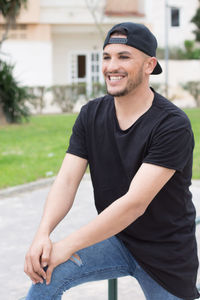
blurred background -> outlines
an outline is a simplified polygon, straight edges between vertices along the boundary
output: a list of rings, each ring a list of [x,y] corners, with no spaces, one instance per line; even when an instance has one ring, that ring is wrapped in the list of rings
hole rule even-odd
[[[31,242],[42,212],[42,207],[51,184],[58,171],[67,149],[73,125],[81,106],[91,99],[106,94],[106,89],[101,71],[102,47],[106,33],[114,24],[127,21],[145,24],[156,35],[158,42],[157,56],[163,69],[163,74],[151,76],[151,86],[185,111],[191,122],[195,138],[192,192],[198,216],[200,212],[199,196],[200,192],[200,27],[200,0],[194,0],[57,0],[0,0],[0,200],[0,234],[1,238],[0,257],[1,270],[0,277],[1,285],[0,292],[2,300],[19,300],[26,294],[30,282],[23,272],[24,256]],[[56,235],[60,238],[85,223],[95,215],[92,190],[88,173],[83,181],[78,197],[82,201],[75,205],[73,212],[62,224]],[[105,282],[86,285],[86,289],[79,288],[66,295],[64,299],[90,299],[107,299],[107,286]],[[137,283],[126,279],[119,280],[120,299],[145,299]],[[196,238],[200,240],[200,228]]]
[[[105,92],[105,88],[101,68],[102,44],[106,33],[114,24],[126,21],[130,21],[145,24],[156,35],[158,42],[158,50],[157,54],[164,71],[161,76],[152,76],[152,84],[158,89],[167,93],[170,99],[180,101],[179,106],[195,106],[195,96],[190,92],[189,82],[200,80],[200,47],[198,43],[200,39],[199,18],[197,11],[199,7],[199,0],[123,0],[78,0],[74,1],[64,0],[23,0],[19,1],[4,1],[21,3],[21,8],[17,11],[16,23],[13,19],[4,19],[0,13],[0,37],[4,39],[1,45],[1,60],[5,61],[10,64],[15,65],[13,72],[20,84],[29,86],[31,92],[38,98],[31,102],[31,111],[39,113],[50,113],[72,111],[78,111],[83,101]]]
[[[163,74],[151,76],[151,85],[159,92],[163,94],[181,108],[185,109],[192,123],[196,139],[194,178],[200,178],[199,153],[199,126],[198,122],[200,101],[200,0],[194,0],[88,0],[12,0],[8,1],[0,1],[0,143],[0,160],[2,173],[1,177],[0,189],[6,187],[13,186],[41,178],[50,177],[56,174],[67,148],[72,126],[81,106],[91,99],[107,93],[101,71],[102,47],[106,33],[114,24],[126,21],[130,21],[145,24],[156,35],[158,42],[157,56],[163,69]]]

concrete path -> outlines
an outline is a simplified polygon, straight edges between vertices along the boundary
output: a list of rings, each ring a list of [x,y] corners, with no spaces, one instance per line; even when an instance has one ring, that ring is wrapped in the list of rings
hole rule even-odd
[[[0,191],[0,234],[1,238],[0,251],[0,300],[18,300],[24,298],[31,283],[23,271],[24,256],[31,242],[40,220],[45,199],[49,190],[50,186],[45,186],[45,182],[39,184],[29,185],[22,188]],[[81,184],[73,208],[67,217],[61,222],[52,235],[53,240],[59,240],[77,228],[91,220],[96,214],[93,204],[93,197],[92,188],[89,176],[86,175]],[[107,281],[88,283],[72,289],[63,295],[63,300],[107,300]],[[125,277],[118,280],[119,288],[118,286],[119,295],[118,300],[145,300],[144,296],[135,278]],[[200,215],[200,181],[194,181],[191,189],[193,193],[193,198],[197,211],[197,215]],[[200,225],[197,231],[197,238],[200,243]],[[51,180],[46,183],[50,184]]]

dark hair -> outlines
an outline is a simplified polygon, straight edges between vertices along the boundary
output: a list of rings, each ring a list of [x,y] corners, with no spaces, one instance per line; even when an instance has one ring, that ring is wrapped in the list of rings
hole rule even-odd
[[[114,36],[117,35],[123,35],[127,36],[127,30],[126,29],[121,27],[122,26],[120,26],[116,27],[116,28],[112,33],[111,35],[113,36],[114,34]]]

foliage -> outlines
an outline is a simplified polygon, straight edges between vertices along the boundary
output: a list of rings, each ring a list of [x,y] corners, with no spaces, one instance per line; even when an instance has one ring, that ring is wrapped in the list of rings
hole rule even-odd
[[[74,105],[80,95],[85,95],[86,97],[86,84],[82,83],[84,84],[61,85],[55,85],[49,88],[48,90],[52,91],[53,95],[53,101],[52,103],[56,104],[61,108],[62,112],[71,112]]]
[[[19,13],[22,6],[26,6],[26,5],[28,1],[26,0],[0,0],[0,12],[6,19],[9,15],[9,17],[15,18]]]
[[[158,82],[154,83],[156,82],[152,83],[151,81],[151,87],[157,92],[161,94],[165,94],[165,84],[161,83],[156,83]]]
[[[107,85],[96,82],[92,84],[92,90],[89,96],[86,87],[86,83],[81,83],[69,85],[53,85],[48,88],[44,86],[39,86],[29,87],[29,92],[34,96],[30,99],[30,103],[39,114],[42,114],[43,110],[45,106],[45,94],[51,92],[53,97],[52,104],[56,104],[60,107],[62,112],[71,112],[77,100],[79,100],[80,96],[84,96],[84,99],[87,100],[90,98],[94,98],[98,97],[107,93],[106,86]]]
[[[25,101],[31,98],[33,96],[28,93],[28,92],[27,88],[19,86],[19,83],[14,79],[13,74],[13,70],[14,66],[8,64],[2,61],[0,61],[0,103],[4,113],[8,122],[13,123],[19,123],[22,119],[23,118],[27,119],[29,115],[29,111],[25,103]]]
[[[189,40],[185,40],[184,44],[185,50],[183,53],[183,58],[188,59],[200,59],[200,48],[196,48],[195,45],[195,41]]]
[[[183,48],[179,47],[170,47],[169,50],[169,59],[181,60],[200,59],[200,48],[197,48],[195,45],[195,41],[189,40],[185,40],[184,42],[184,46]],[[158,59],[164,59],[164,49],[162,48],[158,48],[157,55]]]
[[[0,123],[2,124],[6,122],[6,120],[9,122],[20,122],[22,117],[28,118],[29,112],[25,104],[25,99],[30,98],[26,88],[20,87],[17,81],[13,77],[13,66],[10,66],[4,62],[0,61],[0,114],[1,118]],[[0,41],[0,49],[2,44],[7,38],[9,30],[16,22],[16,18],[19,14],[21,8],[26,6],[28,0],[0,0],[0,15],[4,16],[5,22],[5,31]]]
[[[182,85],[182,87],[186,90],[190,92],[190,93],[194,98],[198,107],[200,107],[200,81],[191,81],[187,82],[188,83]]]
[[[33,96],[30,100],[30,103],[39,114],[42,114],[42,111],[45,106],[45,93],[47,92],[47,88],[44,86],[36,86],[32,87],[29,87],[28,89],[30,94],[34,95]]]
[[[99,82],[94,82],[92,86],[91,98],[95,98],[101,96],[101,95],[105,95],[107,92],[106,84],[104,84],[106,83],[102,84]]]
[[[197,28],[193,31],[196,37],[196,41],[199,41],[200,43],[200,3],[199,6],[195,14],[191,20],[191,22],[195,24]]]
[[[2,14],[6,21],[6,27],[5,32],[0,43],[0,47],[2,43],[7,37],[10,27],[15,23],[16,18],[19,14],[20,10],[22,7],[26,7],[28,0],[0,0],[0,14]]]
[[[156,57],[159,59],[164,59],[165,55],[165,49],[160,47],[158,47],[156,53]]]

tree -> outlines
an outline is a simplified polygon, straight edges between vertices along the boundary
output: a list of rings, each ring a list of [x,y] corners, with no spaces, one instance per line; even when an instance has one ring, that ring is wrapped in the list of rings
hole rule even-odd
[[[101,2],[98,0],[93,1],[89,0],[85,0],[85,3],[87,7],[93,18],[95,24],[99,32],[100,36],[102,40],[103,41],[105,37],[104,34],[104,32],[102,28],[102,24],[104,16],[104,10],[105,6],[104,4],[101,8],[100,5]]]
[[[1,13],[5,20],[5,31],[0,41],[0,47],[1,47],[3,42],[7,39],[10,28],[16,23],[16,19],[19,14],[22,7],[26,7],[28,0],[0,0],[0,15]]]
[[[27,87],[20,87],[13,75],[13,69],[14,67],[4,62],[0,61],[0,104],[2,107],[4,115],[6,119],[9,123],[18,123],[21,121],[22,117],[26,119],[28,118],[29,114],[29,110],[25,104],[25,101],[29,99],[33,95],[29,94]]]
[[[28,117],[28,110],[25,104],[25,100],[31,97],[26,88],[24,87],[20,87],[18,82],[14,79],[13,74],[13,66],[7,64],[7,63],[0,60],[0,124],[4,124],[8,122],[12,123],[20,121],[22,117]],[[5,20],[5,31],[2,36],[0,40],[0,50],[3,43],[8,37],[8,33],[11,27],[16,23],[16,19],[19,14],[22,7],[26,7],[28,0],[0,0],[0,15],[2,15]]]
[[[196,41],[200,42],[200,0],[199,2],[199,6],[195,14],[191,20],[191,22],[195,24],[197,28],[197,29],[193,31],[196,36]]]

